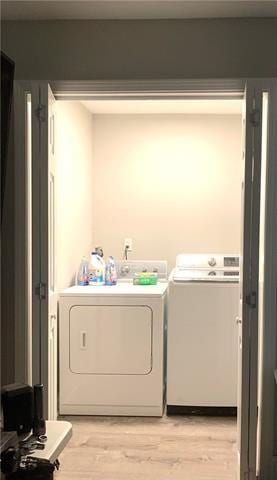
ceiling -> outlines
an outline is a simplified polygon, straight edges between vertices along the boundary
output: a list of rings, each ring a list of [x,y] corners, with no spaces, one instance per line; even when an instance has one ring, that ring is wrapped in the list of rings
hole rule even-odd
[[[242,100],[235,99],[229,100],[202,100],[189,99],[181,100],[141,100],[98,100],[84,101],[80,102],[93,114],[176,114],[241,114],[242,110]]]
[[[13,20],[40,20],[63,19],[129,19],[198,18],[244,17],[277,17],[277,1],[258,0],[254,1],[250,0],[219,0],[215,1],[203,0],[100,0],[31,0],[27,1],[23,0],[7,0],[1,2],[1,11],[2,19]]]

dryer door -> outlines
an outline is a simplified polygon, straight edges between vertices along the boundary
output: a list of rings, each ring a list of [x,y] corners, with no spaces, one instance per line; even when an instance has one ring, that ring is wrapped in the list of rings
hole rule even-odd
[[[152,310],[147,306],[109,306],[105,305],[99,306],[92,305],[88,306],[76,306],[71,307],[70,314],[70,368],[73,373],[80,374],[113,375],[147,375],[152,370]]]

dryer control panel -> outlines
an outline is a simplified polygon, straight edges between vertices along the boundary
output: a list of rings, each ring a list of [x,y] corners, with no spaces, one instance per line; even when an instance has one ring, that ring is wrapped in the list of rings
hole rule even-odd
[[[135,273],[146,272],[152,272],[157,273],[159,280],[167,280],[167,262],[165,261],[135,260],[131,261],[127,260],[123,260],[121,261],[117,261],[116,264],[118,279],[123,280],[129,281],[133,279]]]

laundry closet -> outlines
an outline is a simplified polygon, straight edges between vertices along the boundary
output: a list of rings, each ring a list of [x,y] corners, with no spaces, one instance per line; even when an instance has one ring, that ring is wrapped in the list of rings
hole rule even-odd
[[[128,279],[130,283],[136,272],[149,269],[157,273],[159,282],[166,282],[179,254],[238,254],[240,249],[242,156],[242,100],[236,99],[116,100],[56,101],[54,133],[55,163],[54,171],[55,213],[53,220],[55,227],[55,252],[53,263],[56,291],[59,296],[59,382],[60,414],[162,415],[166,405],[166,384],[176,384],[182,377],[182,369],[208,360],[196,339],[202,336],[201,321],[198,331],[193,335],[195,358],[178,359],[171,369],[168,354],[176,345],[167,345],[166,331],[170,332],[171,319],[166,316],[168,300],[167,287],[164,283],[159,291],[140,287],[134,290],[111,287],[96,287],[90,292],[87,287],[74,288],[78,267],[83,257],[89,258],[96,246],[101,246],[105,256],[112,255],[118,265],[119,283]],[[217,349],[224,363],[224,345],[230,343],[227,337],[220,347],[216,342],[223,337],[216,330],[225,330],[231,343],[229,368],[220,372],[235,384],[237,365],[237,339],[233,332],[235,327],[223,326],[221,321],[215,331],[204,326],[210,335],[211,350]],[[232,386],[232,402],[225,401],[224,406],[236,407],[236,385]],[[231,317],[238,307],[238,288],[236,299],[232,301]],[[182,343],[183,332],[172,341]],[[214,366],[211,362],[211,372],[207,376],[206,389]],[[197,390],[202,390],[195,371]],[[185,303],[177,304],[181,312],[185,309]],[[162,304],[152,296],[161,298]],[[130,248],[126,251],[126,241]],[[230,320],[235,326],[235,318]]]
[[[139,86],[126,85],[133,90],[119,93],[124,87],[93,84],[86,95],[78,85],[75,96],[71,86],[53,84],[54,96],[47,82],[35,83],[27,97],[27,119],[28,237],[28,373],[31,382],[45,383],[45,413],[51,420],[60,415],[80,416],[92,428],[96,427],[99,415],[111,422],[111,416],[118,416],[118,425],[124,425],[124,417],[134,416],[136,425],[143,425],[152,416],[151,426],[171,425],[173,415],[179,415],[183,439],[188,433],[189,415],[193,415],[193,425],[200,423],[209,435],[212,421],[196,415],[225,415],[213,425],[223,428],[222,441],[230,434],[234,447],[230,455],[230,469],[235,467],[237,453],[241,479],[251,464],[256,467],[256,450],[248,445],[262,437],[263,360],[264,297],[272,295],[264,287],[264,259],[266,255],[266,222],[269,138],[269,92],[252,89],[250,80],[247,87],[223,85],[219,93],[217,84],[181,86],[181,93],[167,85],[163,93],[149,83],[143,93]],[[81,267],[97,256],[102,266],[115,261],[117,281],[88,285],[79,284]],[[197,444],[200,438],[193,426]],[[29,340],[40,338],[39,345]],[[238,416],[236,442],[236,412]]]

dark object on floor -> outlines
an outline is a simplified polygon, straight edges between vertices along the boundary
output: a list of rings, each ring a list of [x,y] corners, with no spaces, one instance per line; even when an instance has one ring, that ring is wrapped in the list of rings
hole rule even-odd
[[[59,467],[49,462],[48,460],[41,459],[33,457],[26,457],[22,459],[20,467],[17,472],[7,476],[7,480],[53,480],[53,474],[55,469]]]
[[[237,416],[237,407],[214,407],[192,406],[185,406],[167,405],[167,415],[187,415],[210,416],[216,416],[214,417],[225,416],[227,417],[232,416]]]
[[[2,401],[4,425],[4,431],[16,431],[18,434],[29,433],[33,426],[33,388],[29,385],[18,383],[13,383],[2,388]]]
[[[1,466],[1,470],[2,474],[15,472],[19,467],[21,456],[18,446],[18,436],[16,432],[1,432],[0,451]]]

